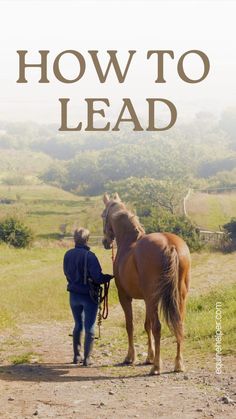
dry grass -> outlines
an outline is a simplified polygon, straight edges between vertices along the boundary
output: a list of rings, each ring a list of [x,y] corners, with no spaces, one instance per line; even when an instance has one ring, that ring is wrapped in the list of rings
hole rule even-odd
[[[224,224],[232,217],[236,215],[236,192],[230,192],[228,193],[216,194],[198,193],[194,193],[190,198],[187,203],[187,210],[188,214],[192,220],[196,222],[197,225],[204,229],[217,230]]]

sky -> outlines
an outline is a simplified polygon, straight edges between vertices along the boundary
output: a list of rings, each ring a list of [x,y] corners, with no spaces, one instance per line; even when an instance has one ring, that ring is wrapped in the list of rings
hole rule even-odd
[[[116,120],[122,106],[122,98],[127,97],[131,99],[136,111],[143,121],[147,121],[148,113],[146,98],[166,98],[174,103],[178,112],[178,120],[183,121],[201,111],[219,113],[226,108],[235,106],[236,88],[236,51],[235,47],[236,31],[235,19],[236,1],[103,1],[64,1],[54,0],[0,1],[0,52],[1,56],[0,75],[0,120],[13,121],[26,121],[30,120],[40,123],[55,123],[60,126],[60,105],[59,98],[69,98],[68,119],[71,125],[86,120],[86,107],[85,98],[108,98],[110,103],[109,110],[105,106],[107,120]],[[204,81],[194,84],[189,84],[180,79],[177,70],[177,63],[182,54],[193,49],[202,50],[210,59],[210,72]],[[79,51],[85,59],[86,67],[84,75],[77,83],[65,84],[57,80],[53,72],[53,62],[59,53],[67,49]],[[104,85],[99,82],[88,50],[97,50],[103,68],[108,62],[107,50],[117,50],[121,66],[126,66],[129,50],[137,50],[124,83],[120,85],[112,72]],[[26,74],[29,82],[25,84],[16,83],[19,73],[19,58],[16,50],[28,50],[27,58],[29,62],[39,62],[39,50],[49,50],[48,59],[48,77],[51,83],[39,84],[39,69],[28,69]],[[166,84],[155,83],[156,75],[156,61],[154,56],[147,61],[147,50],[174,50],[174,59],[166,58],[164,65]],[[76,77],[79,70],[77,61],[68,55],[61,60],[61,70],[66,77]],[[201,74],[202,66],[201,61],[192,55],[185,62],[186,73],[196,78]]]

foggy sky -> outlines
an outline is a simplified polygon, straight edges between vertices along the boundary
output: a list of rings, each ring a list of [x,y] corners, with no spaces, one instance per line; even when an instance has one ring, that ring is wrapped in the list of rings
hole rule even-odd
[[[121,107],[121,98],[130,97],[142,118],[146,119],[147,105],[145,99],[151,97],[162,97],[171,100],[177,107],[179,120],[203,110],[215,113],[235,105],[236,85],[235,79],[236,71],[236,51],[235,47],[236,31],[235,25],[236,5],[235,1],[73,1],[0,1],[0,49],[1,56],[0,79],[0,120],[21,121],[31,120],[41,123],[59,123],[60,115],[59,97],[67,97],[71,99],[70,112],[70,122],[75,122],[86,118],[85,97],[108,97],[111,105],[107,115],[111,120],[117,116]],[[119,84],[114,74],[110,74],[106,84],[100,84],[87,50],[99,50],[99,56],[104,66],[107,62],[106,50],[118,49],[121,62],[124,66],[128,57],[127,51],[131,49],[138,50],[133,60],[125,84]],[[74,84],[63,84],[56,80],[52,70],[52,64],[57,54],[66,49],[75,49],[82,53],[86,61],[86,72],[82,79]],[[180,80],[177,71],[178,58],[185,52],[192,49],[198,49],[204,51],[210,59],[211,67],[209,75],[203,82],[191,85]],[[50,50],[48,65],[49,84],[38,84],[39,70],[32,69],[26,71],[29,84],[17,84],[18,72],[18,59],[17,50],[29,50],[28,61],[39,61],[38,50]],[[156,58],[146,60],[147,51],[152,49],[169,49],[174,51],[175,60],[166,59],[165,72],[167,84],[155,84],[156,72]],[[62,64],[62,69],[68,77],[76,76],[78,70],[76,61],[67,59]],[[198,76],[200,69],[197,61],[193,60],[185,65],[190,74]]]

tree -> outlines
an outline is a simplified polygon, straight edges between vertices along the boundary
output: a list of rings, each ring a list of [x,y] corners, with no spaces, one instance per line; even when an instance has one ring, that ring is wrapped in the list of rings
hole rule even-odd
[[[236,138],[236,109],[235,107],[233,108],[229,108],[224,111],[221,116],[221,118],[219,124],[220,128],[221,128],[229,135],[231,140],[234,142],[234,146],[235,146]]]
[[[139,179],[137,178],[131,177],[125,180],[117,182],[110,182],[106,185],[109,192],[117,191],[122,196],[124,200],[131,202],[138,208],[147,207],[156,207],[162,208],[170,212],[171,214],[180,213],[182,209],[183,198],[186,194],[188,189],[188,185],[183,183],[179,180],[174,181],[170,179],[160,181],[150,178]]]
[[[0,243],[1,241],[18,248],[24,248],[30,246],[33,240],[33,233],[31,229],[27,227],[24,223],[17,218],[15,217],[8,217],[0,221]]]
[[[99,169],[98,165],[97,154],[96,152],[90,153],[87,152],[78,154],[67,166],[68,174],[68,180],[67,187],[72,190],[83,194],[99,194],[103,189],[104,178],[102,173]]]
[[[152,210],[150,215],[147,217],[141,217],[141,221],[143,224],[147,233],[158,232],[167,232],[175,234],[183,238],[186,242],[190,249],[190,250],[195,251],[199,250],[202,246],[200,239],[200,232],[196,225],[190,220],[184,216],[174,215],[167,211],[163,210],[162,211]]]
[[[68,175],[67,170],[64,164],[62,163],[54,163],[53,165],[46,170],[46,172],[41,175],[40,178],[43,182],[62,187],[67,184],[68,180]]]

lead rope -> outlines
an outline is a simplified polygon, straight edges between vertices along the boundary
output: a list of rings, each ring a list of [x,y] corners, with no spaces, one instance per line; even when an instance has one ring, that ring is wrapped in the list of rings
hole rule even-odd
[[[98,335],[98,339],[102,338],[101,337],[101,330],[102,320],[105,319],[103,320],[107,319],[109,313],[108,302],[108,297],[109,287],[110,283],[105,283],[104,286],[104,294],[102,293],[103,291],[102,287],[100,287],[99,294],[99,302],[98,319],[97,323],[98,327],[98,331],[99,331]],[[112,254],[111,256],[113,268],[113,274],[114,272],[114,259],[115,261],[114,246],[112,242],[112,248],[111,246]],[[103,309],[102,306],[102,302],[103,304]]]

